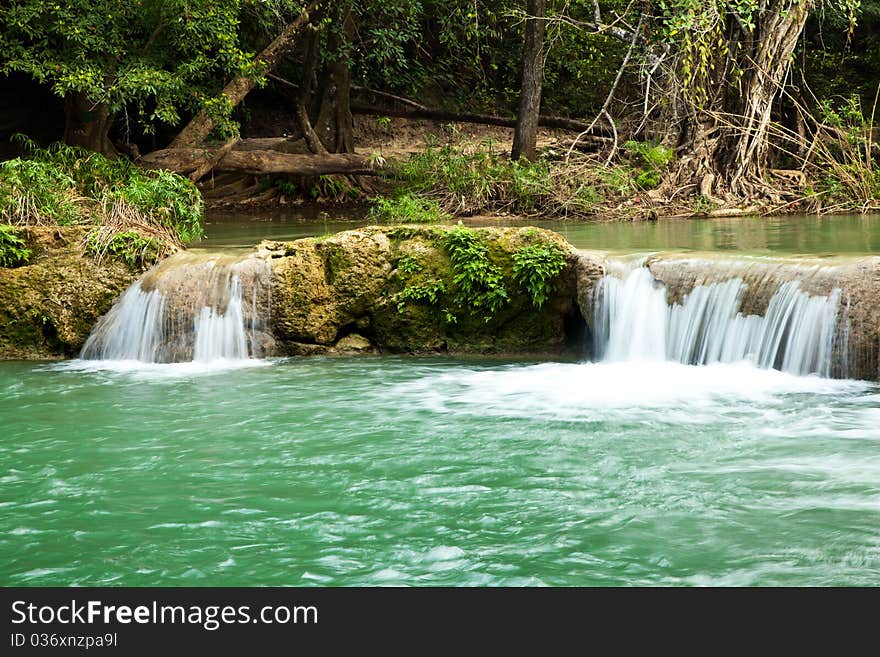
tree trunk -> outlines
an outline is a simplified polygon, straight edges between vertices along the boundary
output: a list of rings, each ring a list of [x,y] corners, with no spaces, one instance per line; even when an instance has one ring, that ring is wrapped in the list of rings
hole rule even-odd
[[[116,151],[109,138],[109,131],[112,125],[112,118],[108,108],[105,104],[92,102],[85,94],[77,93],[68,93],[65,97],[65,120],[64,141],[67,145],[80,147],[112,157],[116,157]]]
[[[180,148],[155,151],[143,157],[140,163],[149,168],[170,170],[183,175],[189,175],[205,166],[206,161],[212,163],[212,168],[218,172],[232,172],[259,175],[281,174],[315,176],[335,174],[356,175],[374,175],[379,173],[383,163],[365,156],[350,154],[326,154],[322,155],[286,153],[273,150],[233,150],[223,153],[222,149]]]
[[[272,69],[281,57],[295,42],[296,33],[309,22],[309,15],[314,9],[318,2],[312,2],[294,21],[287,25],[281,33],[258,55],[257,60],[263,63],[268,70]],[[213,119],[205,112],[201,110],[172,141],[171,148],[179,148],[199,145],[208,137],[214,127]],[[255,86],[256,82],[253,78],[240,77],[234,79],[225,86],[222,93],[226,98],[231,107],[236,107]]]
[[[327,150],[314,130],[310,120],[308,108],[315,85],[315,78],[319,53],[319,35],[315,29],[310,29],[306,39],[302,80],[296,102],[296,115],[300,130],[306,143],[311,151],[316,154],[326,154]]]
[[[731,147],[729,161],[732,171],[729,183],[733,192],[742,192],[743,183],[760,182],[764,177],[769,149],[768,129],[770,124],[772,106],[783,85],[797,41],[805,25],[812,3],[808,0],[777,0],[769,4],[768,14],[758,27],[753,65],[744,77],[740,98],[742,123]]]
[[[331,65],[324,79],[320,111],[315,126],[315,131],[328,151],[335,153],[354,153],[353,121],[350,102],[351,78],[347,55],[344,46],[353,39],[355,30],[354,20],[348,7],[342,20],[342,35],[333,35],[331,47],[336,54],[336,59]]]
[[[690,66],[677,67],[690,72],[676,79],[676,96],[687,101],[671,105],[670,111],[682,118],[678,150],[681,155],[678,174],[672,182],[674,186],[692,185],[702,194],[712,199],[723,196],[738,201],[759,196],[772,196],[774,192],[765,181],[771,145],[770,135],[771,113],[784,83],[797,42],[813,4],[813,0],[769,0],[753,15],[754,29],[748,31],[732,12],[721,13],[723,22],[710,39],[724,35],[725,48],[713,48],[714,65],[707,67],[709,73],[702,76],[694,75]]]
[[[545,29],[546,0],[528,0],[525,42],[523,56],[523,69],[520,102],[511,155],[514,160],[524,157],[530,161],[534,161],[536,157],[537,132],[540,113],[541,93],[543,78],[543,45]]]

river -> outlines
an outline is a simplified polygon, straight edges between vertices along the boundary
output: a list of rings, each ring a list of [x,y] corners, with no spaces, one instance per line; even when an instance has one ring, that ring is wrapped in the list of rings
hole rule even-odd
[[[878,585],[880,578],[880,387],[876,383],[797,375],[738,362],[692,366],[666,360],[617,358],[596,362],[541,362],[384,356],[213,361],[161,365],[126,362],[0,363],[0,451],[4,465],[0,522],[0,585]],[[854,217],[655,222],[643,224],[554,225],[577,246],[618,251],[691,250],[848,257],[870,253],[880,247],[880,220]],[[338,223],[320,218],[315,221],[209,222],[206,247],[243,247],[261,238],[279,239],[338,230]]]

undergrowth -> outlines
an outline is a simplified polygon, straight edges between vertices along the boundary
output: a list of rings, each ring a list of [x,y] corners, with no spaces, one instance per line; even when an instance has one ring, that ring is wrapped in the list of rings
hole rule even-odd
[[[10,225],[0,225],[0,267],[16,267],[27,263],[31,255],[31,251],[26,248],[25,242],[18,234],[15,227]]]
[[[447,323],[457,322],[460,315],[465,314],[479,318],[488,323],[506,306],[512,301],[511,292],[518,289],[524,291],[535,307],[540,309],[550,297],[557,279],[565,265],[565,254],[559,246],[532,233],[527,233],[528,243],[509,254],[491,256],[489,247],[483,240],[479,232],[459,224],[441,232],[436,237],[435,243],[448,256],[451,267],[447,272],[427,270],[416,256],[403,256],[396,265],[405,285],[397,297],[397,310],[403,313],[408,303],[421,303],[435,307],[442,313]]]
[[[859,97],[854,95],[847,98],[823,101],[819,105],[820,124],[811,149],[815,154],[815,160],[811,172],[816,181],[805,190],[809,204],[809,210],[817,212],[830,212],[850,210],[863,211],[880,209],[880,159],[875,155],[876,144],[872,137],[872,121],[877,107],[872,110],[870,119],[864,115]]]
[[[85,245],[92,253],[119,255],[122,243],[133,243],[131,235],[137,234],[142,242],[155,242],[157,257],[202,236],[204,208],[198,189],[186,178],[170,172],[144,170],[124,159],[111,160],[99,154],[58,143],[43,150],[24,137],[17,140],[30,150],[30,157],[10,160],[0,164],[0,217],[6,223],[24,225],[93,226]],[[138,243],[133,250],[145,253],[151,250]]]
[[[372,220],[376,220],[388,223],[436,223],[450,218],[450,215],[442,210],[437,200],[408,193],[404,193],[391,197],[378,197],[368,212],[368,217]]]
[[[545,151],[534,163],[524,160],[512,161],[506,152],[498,151],[490,140],[474,144],[429,146],[424,150],[394,164],[386,175],[399,186],[392,198],[380,197],[373,200],[373,211],[378,218],[406,214],[404,204],[417,197],[422,204],[429,200],[436,204],[418,216],[436,216],[440,213],[456,216],[468,216],[486,212],[504,212],[521,215],[561,216],[580,218],[593,216],[658,185],[673,156],[671,151],[653,142],[626,142],[623,156],[616,164],[606,166],[596,157],[577,153],[573,155],[551,150]]]

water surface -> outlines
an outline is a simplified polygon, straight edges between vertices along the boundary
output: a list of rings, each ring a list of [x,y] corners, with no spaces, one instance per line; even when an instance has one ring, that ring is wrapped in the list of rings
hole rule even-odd
[[[168,365],[73,362],[49,365],[0,362],[0,451],[4,465],[0,522],[0,585],[643,585],[648,584],[877,585],[880,581],[880,385],[797,376],[740,363],[695,367],[665,362],[591,363],[520,363],[384,357]]]
[[[880,215],[848,215],[844,216],[790,216],[701,219],[670,218],[647,222],[602,222],[576,223],[532,218],[488,217],[464,219],[464,223],[471,225],[535,225],[559,232],[578,248],[604,250],[623,253],[650,251],[737,251],[744,254],[769,255],[868,255],[880,252]],[[209,214],[206,229],[207,238],[197,245],[203,247],[251,247],[263,239],[289,240],[332,233],[374,223],[364,216],[363,210],[338,208],[329,211],[270,210],[254,215],[215,212]]]

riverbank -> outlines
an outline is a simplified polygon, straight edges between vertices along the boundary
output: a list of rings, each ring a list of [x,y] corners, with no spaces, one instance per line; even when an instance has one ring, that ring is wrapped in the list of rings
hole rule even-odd
[[[827,214],[880,212],[880,174],[872,164],[853,162],[842,165],[829,159],[824,168],[804,170],[768,168],[763,193],[748,199],[713,193],[710,179],[703,185],[682,185],[675,182],[676,151],[655,141],[617,141],[580,136],[565,130],[542,128],[538,135],[538,158],[534,163],[509,161],[513,131],[505,127],[360,115],[354,118],[357,153],[375,169],[369,176],[217,173],[199,184],[209,207],[231,209],[283,207],[287,205],[357,203],[380,221],[431,223],[447,217],[462,218],[482,214],[499,214],[550,217],[566,220],[634,221],[655,220],[662,217],[723,217],[804,213]],[[308,155],[309,151],[301,138],[263,137],[242,140],[234,146],[244,154],[260,151],[267,153]]]

